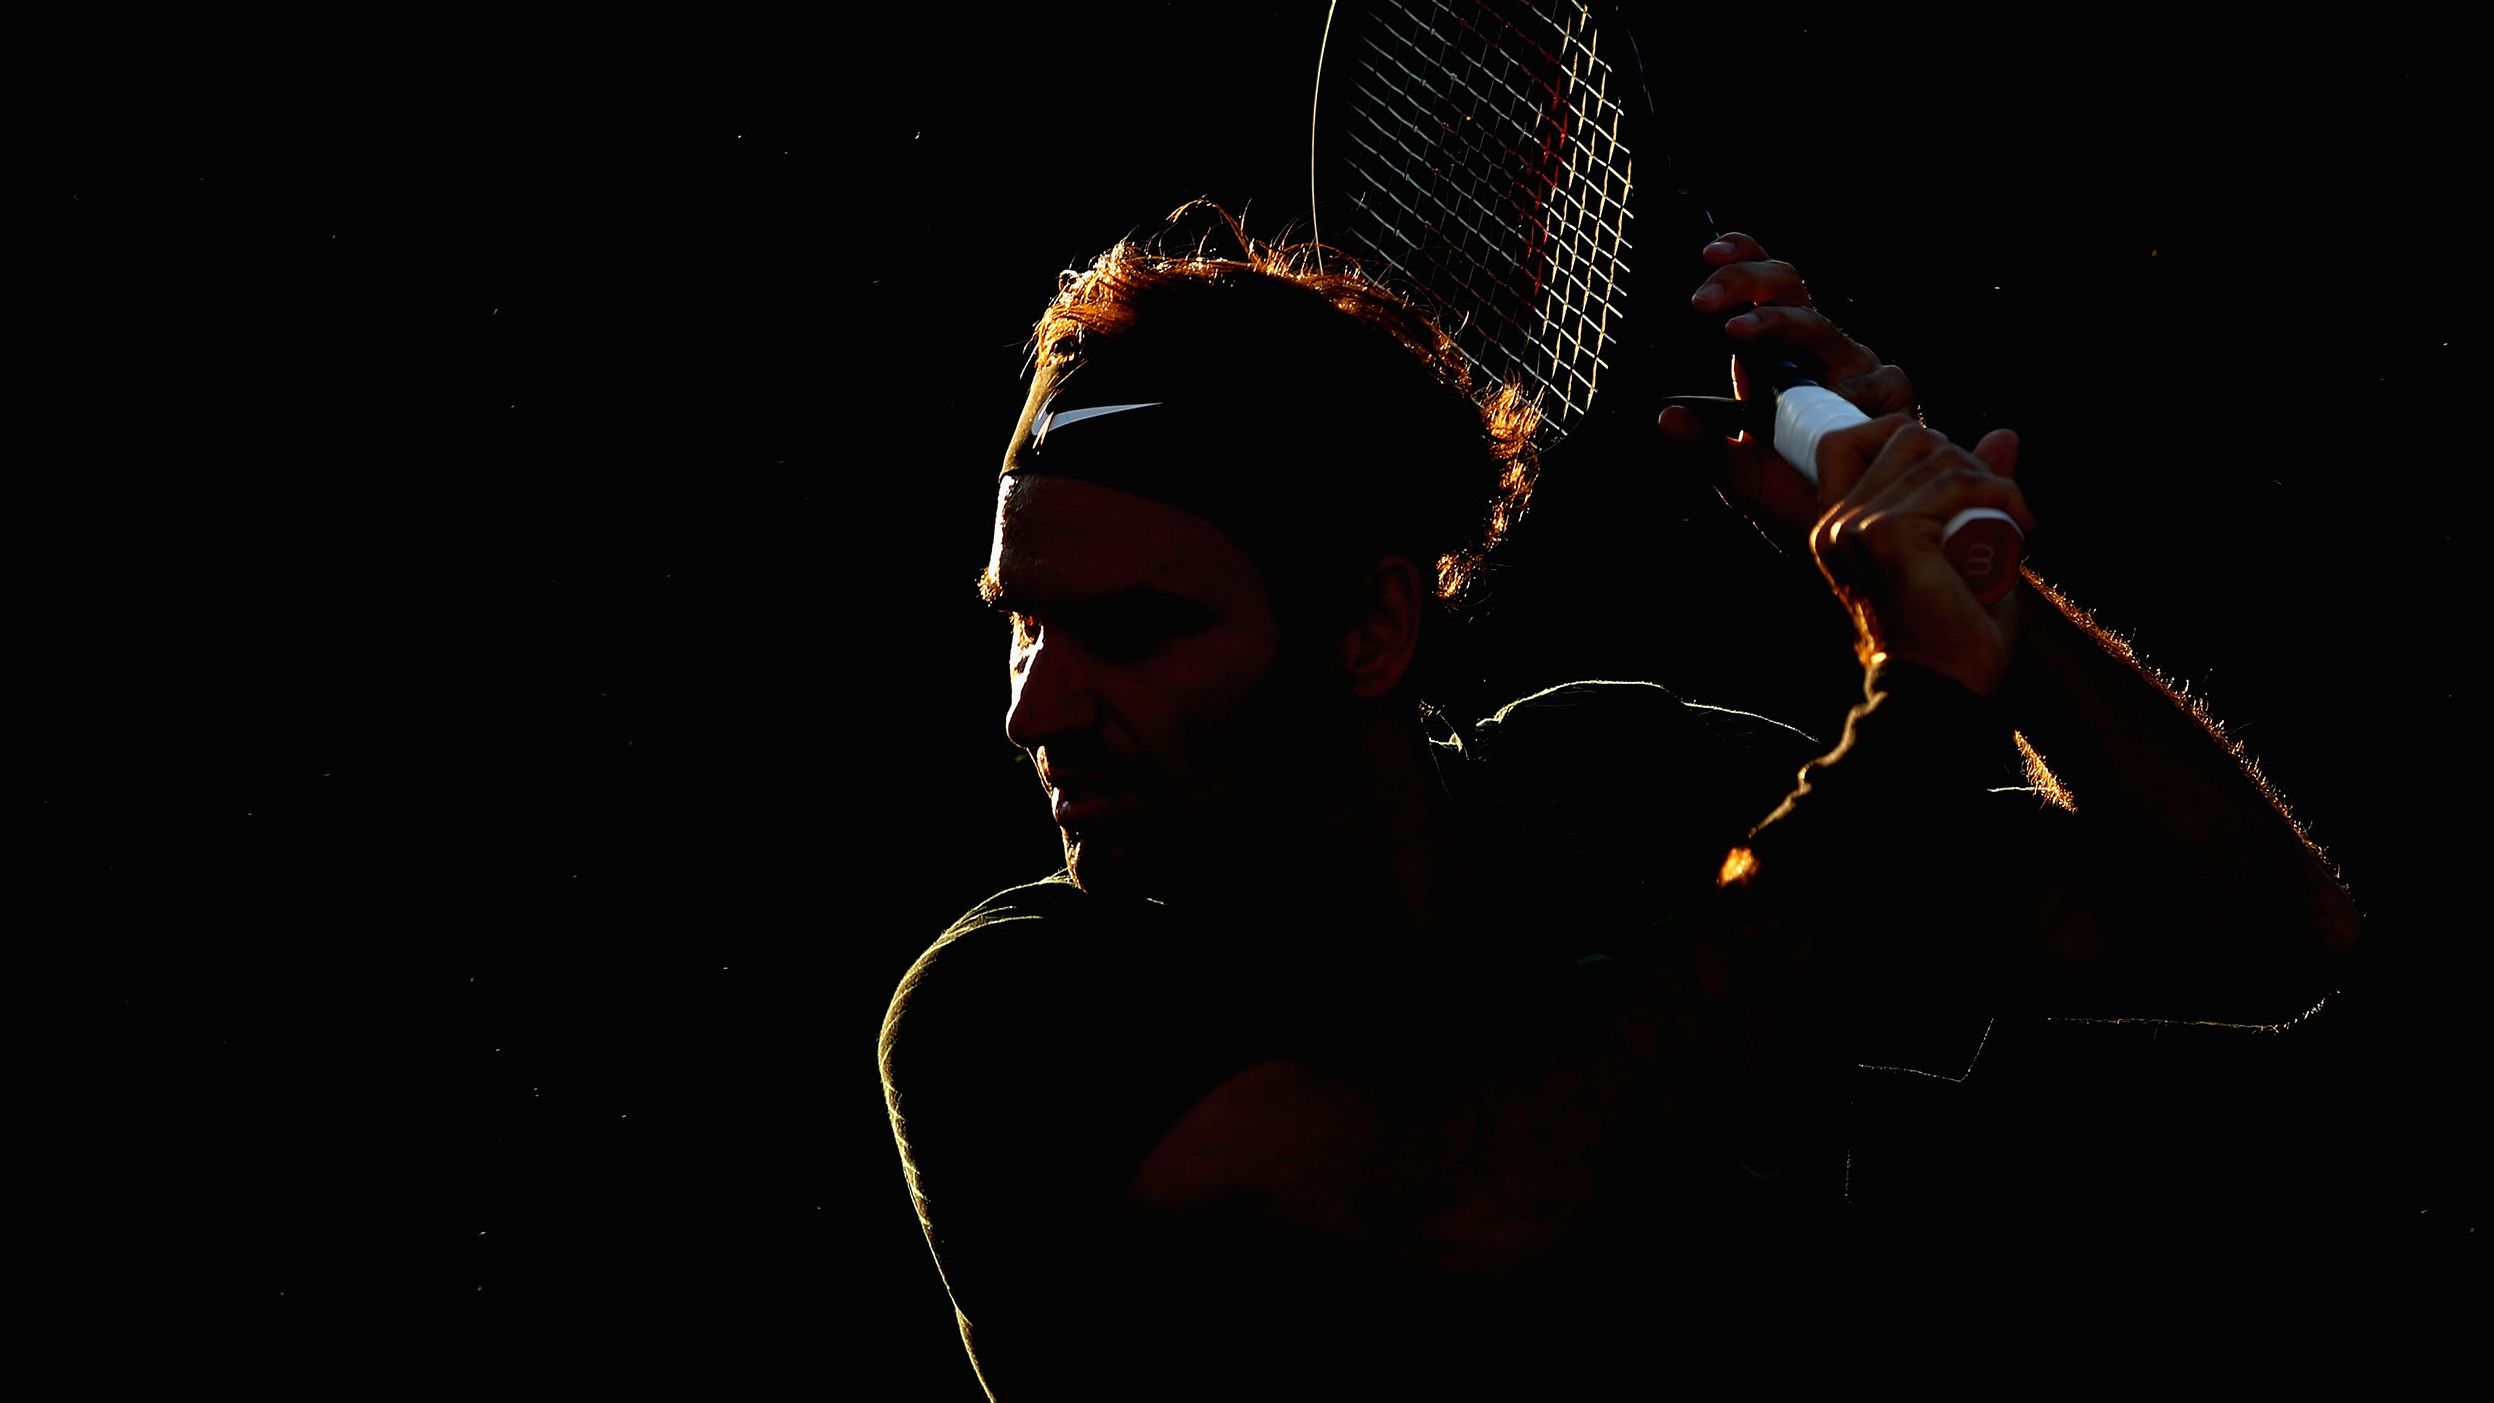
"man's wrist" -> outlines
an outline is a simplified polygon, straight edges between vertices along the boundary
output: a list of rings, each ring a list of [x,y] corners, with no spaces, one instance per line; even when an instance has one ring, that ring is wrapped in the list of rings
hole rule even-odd
[[[1996,784],[2013,729],[2006,707],[1996,698],[1981,695],[1950,674],[1908,658],[1886,653],[1874,659],[1864,678],[1865,704],[1856,711],[1852,729],[1859,737],[1872,738],[1880,752],[1946,782],[1973,781]]]
[[[2021,623],[2007,673],[1996,696],[2002,708],[2020,730],[2047,733],[2059,730],[2072,716],[2079,680],[2091,663],[2100,672],[2112,654],[2136,670],[2126,643],[2073,616],[2062,597],[2030,574],[2023,574],[2018,586]]]

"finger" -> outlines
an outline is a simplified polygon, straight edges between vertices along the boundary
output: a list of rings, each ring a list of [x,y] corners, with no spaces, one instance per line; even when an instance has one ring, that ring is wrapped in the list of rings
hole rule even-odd
[[[2021,441],[2015,431],[2007,429],[1996,429],[1985,435],[1973,449],[1974,456],[2000,477],[2014,479]]]
[[[1710,432],[1700,416],[1685,407],[1674,405],[1662,409],[1657,420],[1657,427],[1667,437],[1683,443],[1696,444],[1706,442],[1718,437]]]
[[[1754,520],[1769,524],[1786,533],[1788,539],[1804,539],[1823,510],[1816,486],[1760,440],[1745,435],[1726,446],[1722,490]]]
[[[1931,483],[1959,471],[1989,475],[1989,470],[1939,432],[1914,422],[1893,435],[1853,485],[1845,501],[1850,505],[1881,513],[1912,510],[1920,495],[1928,491]]]
[[[1710,475],[1716,487],[1751,519],[1794,540],[1802,540],[1821,511],[1815,484],[1776,454],[1771,444],[1744,432],[1727,440],[1702,416],[1684,406],[1671,405],[1658,414],[1657,428],[1675,441],[1702,450],[1712,448]]]
[[[1875,463],[1844,504],[1847,508],[1883,517],[1920,519],[1936,527],[1970,506],[1993,507],[2011,516],[2022,531],[2032,530],[2033,520],[2014,481],[1995,472],[1972,454],[1944,442],[1930,451],[1917,453],[1910,447]]]
[[[1701,257],[1710,264],[1720,266],[1734,262],[1764,260],[1768,255],[1755,239],[1748,235],[1735,231],[1722,234],[1702,250]]]
[[[1873,515],[1894,522],[1899,529],[1891,535],[1896,542],[1937,541],[1945,524],[1970,508],[1990,508],[2007,514],[2023,533],[2033,531],[2035,522],[2021,491],[2012,480],[1999,476],[1968,454],[1959,453],[1918,473],[1908,486],[1873,510]]]
[[[1727,264],[1711,274],[1692,297],[1692,305],[1704,312],[1752,304],[1799,306],[1810,306],[1810,296],[1804,279],[1793,265],[1774,260],[1753,260]]]
[[[1819,442],[1816,467],[1820,500],[1831,505],[1856,495],[1856,489],[1875,462],[1887,461],[1895,439],[1908,432],[1938,438],[1907,415],[1897,412],[1827,434]],[[1928,452],[1928,444],[1916,449],[1910,441],[1906,453],[1899,456],[1899,463]]]
[[[1899,366],[1884,364],[1868,374],[1842,379],[1829,387],[1869,415],[1875,417],[1895,413],[1911,414],[1917,405],[1916,393],[1907,374]]]
[[[1728,319],[1724,330],[1751,355],[1766,351],[1784,351],[1829,382],[1873,375],[1882,365],[1875,353],[1853,340],[1818,311],[1804,307],[1760,306]]]
[[[1811,549],[1833,581],[1856,584],[1904,580],[1917,557],[1946,558],[1946,525],[1968,509],[1987,508],[2006,514],[2023,533],[2033,530],[2034,518],[2017,486],[1961,452],[1947,458],[1923,458],[1890,491],[1876,496],[1851,498],[1827,512],[1810,534]]]
[[[1807,544],[1823,573],[1832,583],[1850,585],[1869,578],[1874,573],[1865,544],[1862,522],[1866,513],[1857,506],[1841,505],[1822,516],[1810,533]]]

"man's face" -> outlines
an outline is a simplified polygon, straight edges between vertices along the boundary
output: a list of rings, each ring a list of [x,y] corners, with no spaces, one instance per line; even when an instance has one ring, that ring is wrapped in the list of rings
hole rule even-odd
[[[1200,887],[1223,867],[1235,872],[1255,859],[1239,850],[1321,753],[1322,718],[1330,713],[1321,670],[1287,651],[1263,571],[1227,535],[1200,517],[1160,502],[1071,477],[1023,473],[1003,479],[985,593],[1013,624],[1008,738],[1031,754],[1051,801],[1072,875],[1087,890],[1165,897]]]

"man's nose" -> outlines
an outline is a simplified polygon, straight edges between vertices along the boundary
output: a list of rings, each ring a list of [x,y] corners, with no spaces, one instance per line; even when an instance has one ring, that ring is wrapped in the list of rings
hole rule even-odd
[[[1026,750],[1036,749],[1057,737],[1094,730],[1099,721],[1099,708],[1093,662],[1075,642],[1061,636],[1053,640],[1045,634],[1017,653],[1005,730],[1011,743]]]

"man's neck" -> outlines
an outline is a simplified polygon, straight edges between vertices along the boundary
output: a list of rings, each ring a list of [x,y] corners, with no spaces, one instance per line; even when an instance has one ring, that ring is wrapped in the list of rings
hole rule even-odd
[[[1457,906],[1456,891],[1461,871],[1458,836],[1423,732],[1414,722],[1410,702],[1400,699],[1363,707],[1356,724],[1356,781],[1345,789],[1328,818],[1322,854],[1309,873],[1352,908],[1389,928],[1378,932],[1386,938],[1431,939],[1443,931]]]

